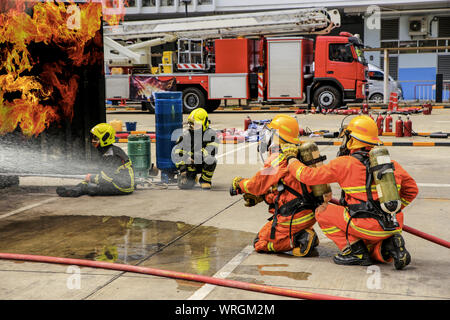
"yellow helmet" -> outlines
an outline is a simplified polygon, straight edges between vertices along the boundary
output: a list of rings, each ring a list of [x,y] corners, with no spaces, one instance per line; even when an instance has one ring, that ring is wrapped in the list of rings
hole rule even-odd
[[[190,125],[194,126],[195,123],[203,125],[202,126],[203,131],[207,131],[206,130],[209,126],[208,114],[205,109],[201,108],[197,108],[190,113],[187,120],[189,124]]]
[[[367,146],[371,146],[382,145],[381,141],[378,137],[378,128],[374,120],[368,116],[361,115],[352,119],[348,125],[346,129],[352,139],[351,138],[347,144],[347,148],[350,150],[362,148]]]
[[[299,144],[300,142],[299,137],[298,139],[299,133],[299,127],[296,119],[290,116],[283,114],[281,114],[274,117],[271,122],[267,126],[268,128],[277,130],[278,136],[283,140],[288,143]]]
[[[110,124],[106,123],[100,123],[93,127],[90,131],[92,135],[98,138],[100,143],[100,146],[103,147],[113,144],[115,141],[115,131],[113,127]]]

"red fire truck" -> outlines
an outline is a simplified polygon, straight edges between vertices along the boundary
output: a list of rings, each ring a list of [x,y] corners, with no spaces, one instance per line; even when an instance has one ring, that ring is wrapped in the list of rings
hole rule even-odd
[[[189,112],[201,106],[211,112],[219,106],[222,100],[235,99],[243,100],[247,103],[253,101],[261,103],[282,102],[306,103],[323,108],[336,108],[348,102],[360,102],[365,98],[367,65],[361,50],[363,45],[359,37],[343,31],[339,36],[319,35],[314,39],[300,36],[294,31],[291,36],[285,27],[276,33],[277,36],[266,36],[274,33],[273,26],[269,26],[265,29],[261,29],[259,33],[238,29],[243,35],[238,35],[236,30],[231,34],[235,36],[212,39],[211,35],[196,38],[179,35],[176,44],[176,52],[165,52],[161,63],[154,74],[130,74],[130,99],[143,101],[142,106],[150,111],[155,111],[151,93],[156,89],[183,91],[183,111]],[[302,11],[301,16],[310,22],[303,27],[303,32],[314,33],[318,28],[318,22],[310,17],[319,10]],[[333,22],[329,21],[325,28],[320,29],[320,33],[327,33],[338,24],[335,10]],[[133,33],[128,28],[128,33],[124,32],[122,36],[127,35],[130,40]],[[200,36],[202,32],[193,30],[190,34]]]

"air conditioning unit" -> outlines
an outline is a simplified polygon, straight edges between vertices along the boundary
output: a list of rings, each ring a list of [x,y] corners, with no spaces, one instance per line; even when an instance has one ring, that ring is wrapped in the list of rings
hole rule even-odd
[[[410,17],[409,20],[409,34],[410,36],[423,35],[427,35],[428,33],[428,28],[427,17],[423,16],[416,16],[414,17]]]

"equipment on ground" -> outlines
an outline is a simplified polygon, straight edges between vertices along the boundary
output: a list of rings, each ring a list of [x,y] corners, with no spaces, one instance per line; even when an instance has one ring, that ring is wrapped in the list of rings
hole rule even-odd
[[[205,108],[209,113],[219,107],[222,100],[235,99],[265,103],[281,101],[291,103],[303,102],[327,109],[337,107],[348,102],[361,102],[365,97],[367,63],[357,49],[363,46],[359,37],[343,31],[337,36],[323,36],[335,28],[340,27],[340,16],[338,10],[314,9],[296,9],[277,11],[178,19],[126,22],[115,28],[105,27],[105,63],[111,67],[120,67],[129,76],[122,83],[130,86],[130,99],[142,102],[143,108],[153,112],[152,101],[152,92],[168,90],[165,82],[175,79],[175,90],[183,91],[183,109],[187,114],[196,108]],[[320,34],[313,40],[301,36],[306,34]],[[134,44],[124,45],[131,40]]]
[[[136,179],[144,178],[143,179],[149,178],[149,172],[151,168],[151,156],[150,137],[145,134],[139,134],[137,135],[129,135],[127,147],[128,155],[133,165],[134,173]]]
[[[404,135],[404,124],[400,116],[399,115],[397,122],[396,120],[395,132],[395,136],[398,137],[403,137]]]
[[[166,183],[173,178],[177,168],[172,160],[172,150],[178,137],[182,135],[182,123],[183,119],[182,114],[182,92],[157,92],[155,95],[155,116],[156,138],[156,167],[161,170],[161,180]]]
[[[406,118],[406,121],[404,123],[404,136],[407,137],[411,137],[412,135],[413,130],[412,129],[412,122],[409,117],[408,115]]]
[[[392,132],[392,122],[393,120],[391,115],[390,112],[388,112],[384,120],[385,122],[385,127],[384,132]]]
[[[378,135],[381,136],[383,132],[383,125],[384,119],[380,112],[377,117],[376,121],[378,129]]]

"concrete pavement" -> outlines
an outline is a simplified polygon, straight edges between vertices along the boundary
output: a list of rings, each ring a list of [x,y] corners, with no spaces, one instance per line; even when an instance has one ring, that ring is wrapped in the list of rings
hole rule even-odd
[[[56,185],[77,183],[71,180],[32,177],[21,178],[19,187],[1,190],[0,211],[0,252],[32,253],[81,258],[117,256],[117,262],[138,263],[142,266],[213,276],[225,267],[249,245],[268,217],[267,206],[263,203],[248,209],[238,197],[229,196],[228,189],[233,176],[251,177],[261,165],[251,160],[253,147],[249,144],[221,145],[221,154],[228,153],[215,172],[212,191],[203,191],[198,188],[188,191],[154,185],[149,189],[139,189],[132,195],[120,197],[106,197],[56,198],[54,192]],[[412,262],[405,270],[396,271],[392,264],[378,264],[368,267],[337,266],[331,258],[338,251],[333,243],[327,239],[316,224],[315,229],[321,240],[317,257],[300,258],[285,254],[260,254],[252,252],[240,261],[228,275],[228,279],[359,299],[450,299],[450,289],[448,285],[450,258],[447,249],[404,232],[407,248],[412,256]],[[202,283],[83,267],[78,269],[67,266],[0,260],[0,299],[125,299],[180,300],[189,299],[202,289]],[[450,162],[450,147],[389,147],[390,154],[419,182],[419,196],[405,211],[405,224],[449,241]],[[202,300],[269,300],[290,298],[216,286],[210,289]],[[450,110],[434,110],[431,116],[413,115],[413,127],[415,131],[437,131],[450,132]],[[298,115],[300,125],[315,130],[338,130],[343,115]],[[145,112],[108,114],[108,120],[137,121],[137,130],[154,130],[154,116]],[[244,128],[243,114],[220,114],[211,113],[210,117],[215,128]],[[338,148],[334,146],[322,146],[320,151],[330,159],[335,157]],[[253,120],[270,119],[274,114],[266,113],[251,114]],[[338,186],[332,185],[334,197],[338,198],[340,194]],[[404,138],[419,141],[427,139],[423,137]],[[245,158],[235,155],[246,151]],[[396,137],[382,137],[393,142]],[[127,144],[117,144],[125,149]]]

